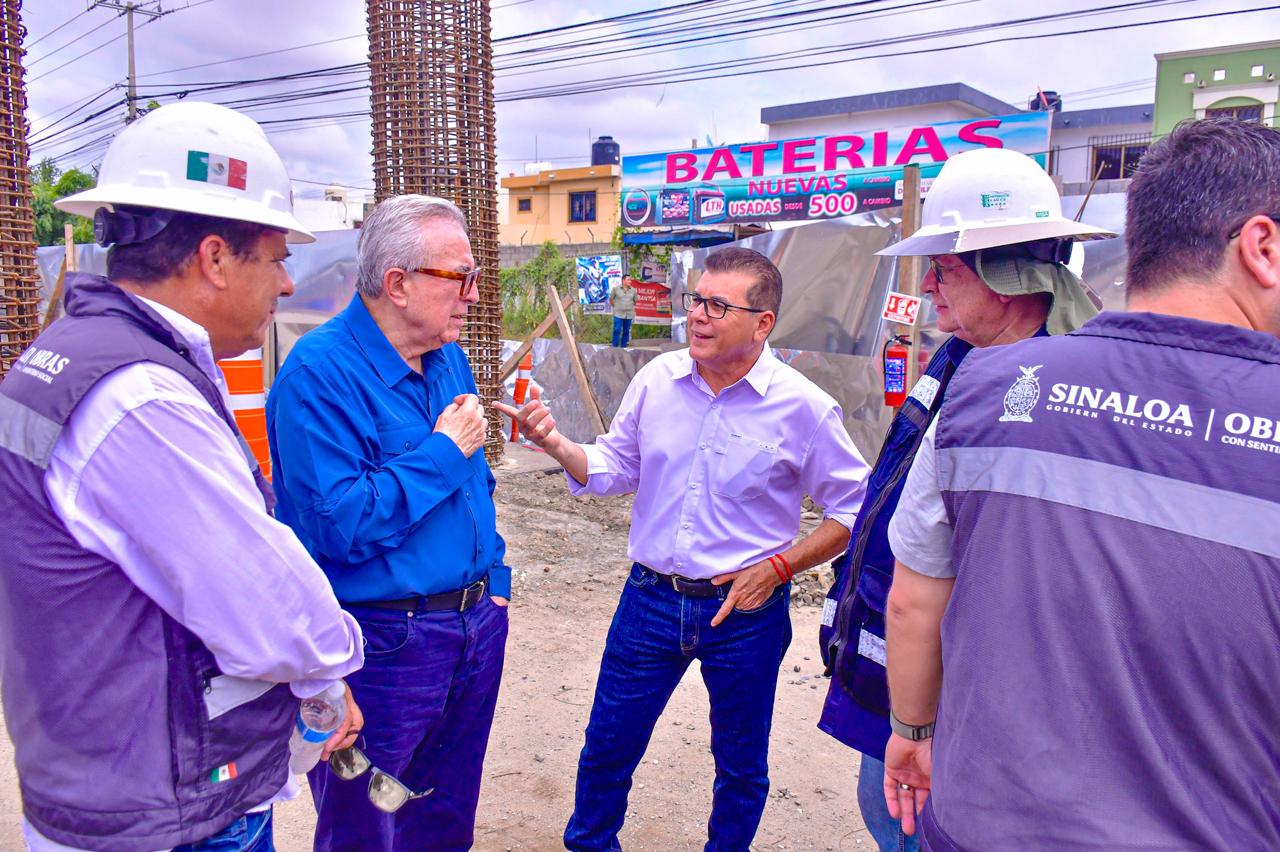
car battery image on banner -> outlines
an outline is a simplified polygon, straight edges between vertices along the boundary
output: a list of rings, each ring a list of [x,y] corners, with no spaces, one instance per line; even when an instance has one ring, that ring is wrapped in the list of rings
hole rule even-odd
[[[727,216],[727,207],[724,192],[713,184],[704,184],[692,190],[693,222],[697,224],[709,224],[723,221]]]
[[[690,194],[688,190],[676,190],[664,189],[659,194],[656,224],[690,224]]]
[[[623,217],[629,225],[637,226],[645,224],[649,217],[652,210],[652,204],[648,190],[633,189],[628,192],[623,199],[622,208]]]

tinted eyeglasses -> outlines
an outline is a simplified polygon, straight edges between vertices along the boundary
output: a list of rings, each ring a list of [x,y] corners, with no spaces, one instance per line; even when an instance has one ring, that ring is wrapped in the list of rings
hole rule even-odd
[[[462,272],[424,267],[412,269],[411,271],[430,276],[459,281],[460,283],[458,297],[464,299],[472,287],[478,280],[483,271],[483,267],[477,267],[467,272]]]
[[[685,292],[682,296],[682,303],[686,313],[691,313],[696,308],[701,307],[709,318],[714,319],[724,318],[729,310],[736,310],[753,313],[763,313],[767,310],[730,304],[716,297],[705,297],[695,293]]]
[[[425,797],[434,793],[434,787],[421,792],[414,792],[396,778],[373,766],[369,759],[359,748],[353,746],[346,749],[335,752],[329,757],[329,765],[332,772],[344,781],[354,780],[367,772],[372,772],[367,795],[370,801],[376,808],[387,813],[394,813],[411,800]]]

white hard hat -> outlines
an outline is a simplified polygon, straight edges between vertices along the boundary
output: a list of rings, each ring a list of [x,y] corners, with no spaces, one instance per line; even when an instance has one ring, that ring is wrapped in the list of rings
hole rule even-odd
[[[260,126],[248,116],[226,107],[209,103],[185,101],[162,106],[125,128],[106,150],[97,187],[54,201],[56,209],[92,219],[99,208],[123,205],[178,211],[260,224],[287,231],[286,241],[296,243],[314,242],[315,238],[293,215],[292,188],[282,160],[271,146]]]
[[[1112,238],[1117,234],[1068,219],[1062,215],[1061,200],[1054,182],[1036,161],[1026,155],[1006,149],[982,148],[963,152],[948,159],[924,198],[921,227],[911,236],[876,253],[889,256],[927,256],[958,253],[1047,239],[1086,240]]]

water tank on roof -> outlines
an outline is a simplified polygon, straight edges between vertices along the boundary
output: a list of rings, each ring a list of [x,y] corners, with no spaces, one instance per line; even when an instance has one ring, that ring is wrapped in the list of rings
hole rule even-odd
[[[592,145],[591,165],[595,166],[600,165],[615,165],[620,164],[620,145],[610,136],[600,136]]]
[[[1045,91],[1036,93],[1029,98],[1028,105],[1028,109],[1032,111],[1047,111],[1060,112],[1062,109],[1062,98],[1056,91],[1046,90]]]

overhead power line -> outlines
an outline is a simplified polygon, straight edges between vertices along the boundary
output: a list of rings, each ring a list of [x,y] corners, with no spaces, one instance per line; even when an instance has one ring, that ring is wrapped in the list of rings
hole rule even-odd
[[[45,34],[34,39],[24,45],[27,51],[50,36],[58,32],[78,19],[88,13],[90,9],[86,8]]]

